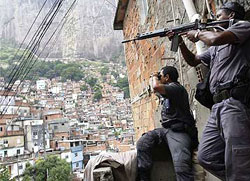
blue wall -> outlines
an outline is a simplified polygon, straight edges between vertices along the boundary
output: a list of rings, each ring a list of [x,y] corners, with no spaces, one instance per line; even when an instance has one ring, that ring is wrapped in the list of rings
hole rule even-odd
[[[73,171],[77,169],[83,169],[83,147],[82,145],[80,146],[72,147],[71,150],[72,165],[72,169]],[[78,168],[77,166],[78,164]]]

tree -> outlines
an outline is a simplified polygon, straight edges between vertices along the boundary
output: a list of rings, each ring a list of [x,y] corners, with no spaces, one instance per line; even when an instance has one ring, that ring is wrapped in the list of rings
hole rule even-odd
[[[100,72],[102,74],[100,75],[105,75],[109,72],[109,68],[107,67],[103,67]]]
[[[117,86],[120,88],[128,87],[129,86],[128,79],[126,76],[123,78],[118,79]]]
[[[119,74],[117,72],[113,71],[111,71],[111,75],[112,75],[116,78],[118,78]]]
[[[97,78],[96,78],[90,77],[92,78],[89,78],[85,81],[91,86],[89,87],[94,87],[95,86],[97,82]]]
[[[3,181],[9,181],[10,179],[10,175],[8,169],[4,166],[0,166],[0,180]]]
[[[88,90],[88,86],[84,84],[84,86],[83,84],[80,88],[81,91],[85,91]]]
[[[94,101],[98,101],[97,102],[102,98],[102,93],[100,89],[98,89],[94,94]]]
[[[67,161],[61,159],[56,156],[52,155],[47,157],[46,160],[42,159],[37,160],[35,164],[33,166],[29,164],[26,165],[26,168],[23,174],[24,175],[23,180],[26,181],[34,180],[38,181],[42,181],[46,180],[51,181],[70,181],[71,179],[71,169],[70,164],[66,162]]]
[[[95,84],[95,86],[93,88],[94,91],[97,91],[102,89],[103,87],[99,84]]]
[[[116,86],[120,88],[124,92],[124,96],[125,98],[129,98],[130,97],[129,88],[128,78],[126,77],[122,78],[120,78],[117,83]]]
[[[124,97],[126,98],[130,98],[130,94],[129,87],[126,87],[122,88],[122,89],[124,93]]]
[[[67,80],[68,79],[72,80],[77,81],[81,80],[84,76],[80,69],[78,68],[80,67],[73,66],[69,66],[71,67],[68,67],[64,70],[63,70],[61,75],[63,80],[64,79]]]

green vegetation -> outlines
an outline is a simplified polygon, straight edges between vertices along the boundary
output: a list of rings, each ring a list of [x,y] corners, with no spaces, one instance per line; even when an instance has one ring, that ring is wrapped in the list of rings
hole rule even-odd
[[[29,72],[29,73],[25,79],[30,80],[34,79],[35,80],[40,77],[45,77],[51,79],[57,77],[61,77],[63,82],[64,81],[68,79],[72,80],[77,81],[81,80],[84,76],[84,74],[82,70],[82,65],[78,63],[71,63],[67,64],[60,62],[62,61],[49,62],[45,62],[40,60],[36,60],[38,61],[32,67],[32,63],[30,63],[28,68],[28,63],[26,62],[26,71],[25,70],[25,69],[22,71]],[[10,77],[7,76],[9,76],[11,71],[14,69],[16,62],[20,63],[20,59],[22,56],[24,52],[24,50],[20,50],[16,54],[17,50],[13,44],[8,43],[4,42],[1,47],[0,50],[0,76],[6,77],[7,82]],[[85,66],[89,65],[88,61]],[[1,42],[3,40],[0,40],[0,44]],[[27,55],[28,53],[24,54]],[[29,61],[32,62],[34,61]]]
[[[94,93],[94,98],[93,96],[94,101],[98,102],[102,97],[102,87],[98,84],[97,83],[93,89]]]
[[[117,84],[115,86],[119,87],[122,91],[123,89],[124,95],[125,98],[129,98],[130,96],[129,89],[129,85],[127,76],[123,78],[119,78]]]
[[[62,79],[62,81],[66,81],[68,79],[73,81],[77,81],[81,80],[84,76],[84,74],[82,70],[81,69],[81,65],[76,63],[72,63],[66,64],[59,61],[51,62],[42,62],[40,60],[32,70],[28,79],[29,79],[33,78],[30,76],[35,74],[39,77],[45,77],[51,79],[57,77],[61,77]]]
[[[119,76],[119,74],[117,72],[113,71],[111,71],[111,75],[112,75],[116,78],[120,77]]]
[[[10,179],[10,175],[8,170],[7,167],[3,166],[0,166],[0,180],[3,181],[9,181]]]
[[[102,97],[101,88],[97,85],[98,81],[107,82],[107,76],[106,76],[109,72],[119,81],[113,85],[119,87],[125,94],[125,98],[129,98],[129,89],[127,77],[123,78],[119,78],[119,73],[115,71],[105,63],[99,61],[95,61],[85,60],[75,63],[64,63],[58,60],[53,62],[45,62],[38,59],[32,68],[30,67],[28,68],[30,72],[25,79],[28,80],[36,80],[40,78],[40,77],[44,77],[50,79],[58,77],[61,77],[61,81],[64,82],[67,80],[78,81],[83,80],[89,85],[83,85],[81,88],[82,91],[86,91],[90,87],[94,92],[94,101],[99,101]],[[15,58],[14,57],[17,50],[14,46],[18,46],[13,43],[8,43],[4,42],[0,49],[0,76],[5,78],[8,82],[10,78],[10,73],[16,65],[16,63],[21,57],[24,51],[25,50],[20,50],[17,54]],[[123,55],[122,53],[119,53],[111,59],[114,62],[121,62]],[[98,75],[91,73],[92,70],[100,71],[102,77],[93,77],[93,75]],[[22,79],[23,75],[20,75],[18,77]],[[1,38],[0,41],[1,44]]]
[[[33,181],[31,180],[42,181],[46,180],[49,181],[69,181],[72,179],[71,170],[70,164],[66,162],[67,161],[61,159],[56,156],[48,156],[46,159],[46,160],[41,159],[37,160],[34,166],[30,165],[32,164],[27,164],[23,175],[24,175],[23,181]]]
[[[20,50],[17,54],[17,49],[13,48],[13,47],[14,46],[9,43],[3,42],[3,40],[0,40],[0,44],[2,44],[1,48],[0,49],[0,76],[4,76],[6,79],[8,74],[9,76],[10,70],[12,70],[15,64],[21,57],[23,53],[23,50]]]
[[[95,91],[94,96],[93,100],[94,98],[94,101],[98,102],[102,97],[102,94],[101,89],[97,89],[99,90]]]
[[[80,88],[81,91],[87,91],[88,90],[88,86],[86,85],[82,85]]]
[[[86,83],[90,85],[91,89],[92,88],[96,85],[98,79],[96,78],[90,77],[89,79],[89,77],[85,80],[86,82]]]
[[[105,75],[109,72],[109,68],[105,66],[106,67],[103,67],[100,71],[101,75]]]

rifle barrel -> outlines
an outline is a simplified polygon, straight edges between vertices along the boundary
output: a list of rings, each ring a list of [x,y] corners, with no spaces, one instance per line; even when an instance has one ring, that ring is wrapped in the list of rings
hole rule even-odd
[[[207,23],[207,26],[217,25],[221,24],[228,23],[231,21],[229,20],[221,20],[219,21],[214,21]]]
[[[227,23],[231,22],[229,21],[231,20],[210,21],[212,22],[204,23],[199,23],[199,22],[198,18],[196,21],[191,23],[185,24],[180,25],[180,26],[169,28],[165,28],[153,31],[143,33],[139,34],[139,32],[136,37],[132,39],[123,40],[122,43],[126,43],[131,41],[140,40],[156,37],[162,37],[166,36],[167,32],[172,31],[177,34],[184,32],[186,32],[192,30],[202,29],[206,29],[206,27]]]
[[[123,40],[122,43],[128,43],[128,42],[137,40],[138,39],[135,38],[131,39]]]

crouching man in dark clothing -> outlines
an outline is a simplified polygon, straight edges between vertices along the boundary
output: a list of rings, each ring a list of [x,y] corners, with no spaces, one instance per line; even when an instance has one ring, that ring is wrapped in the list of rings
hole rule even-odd
[[[188,94],[184,87],[177,82],[178,77],[178,73],[175,67],[170,66],[166,66],[162,68],[161,73],[157,73],[152,74],[153,78],[153,88],[155,92],[157,92],[164,98],[162,111],[161,114],[162,118],[161,122],[163,128],[158,128],[153,130],[146,133],[138,140],[137,145],[137,160],[138,176],[140,181],[150,181],[150,170],[152,166],[152,148],[164,142],[168,145],[172,158],[176,174],[177,181],[193,181],[194,179],[192,168],[192,153],[193,149],[197,147],[198,143],[197,134],[197,130],[195,126],[195,121],[190,111],[188,96]]]

